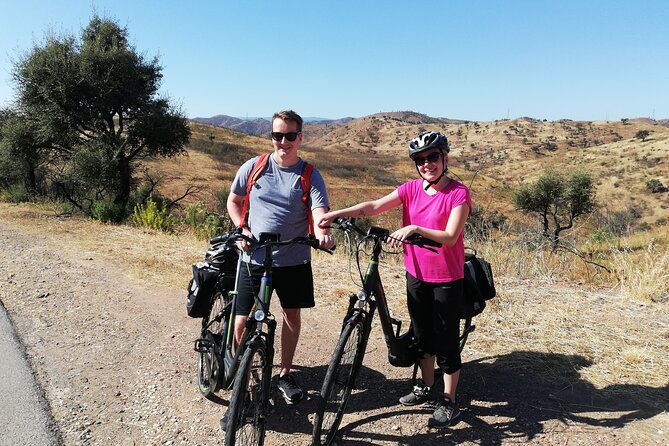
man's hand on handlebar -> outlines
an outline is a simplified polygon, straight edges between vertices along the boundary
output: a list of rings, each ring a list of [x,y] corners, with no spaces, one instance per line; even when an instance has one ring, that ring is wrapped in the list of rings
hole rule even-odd
[[[236,243],[237,247],[240,251],[241,252],[246,252],[250,249],[251,245],[248,241],[241,238],[239,239],[238,239]],[[241,234],[251,239],[255,239],[253,235],[248,227],[244,226],[241,231]]]
[[[336,241],[334,237],[330,234],[320,234],[315,236],[319,240],[319,244],[320,248],[328,250],[333,250],[336,245]]]

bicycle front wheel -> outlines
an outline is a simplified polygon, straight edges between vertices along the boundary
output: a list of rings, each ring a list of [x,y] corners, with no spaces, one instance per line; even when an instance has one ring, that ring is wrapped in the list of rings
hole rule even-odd
[[[312,444],[316,446],[327,446],[333,441],[344,414],[346,405],[351,394],[358,369],[362,362],[364,339],[364,316],[360,314],[353,317],[347,322],[342,331],[336,347],[331,358],[321,391],[321,395],[315,416],[312,440]]]
[[[264,441],[267,404],[269,393],[271,374],[271,365],[268,360],[266,345],[262,339],[255,339],[247,348],[243,356],[235,378],[235,382],[230,401],[228,422],[226,427],[225,446],[239,445],[244,446],[261,446]]]

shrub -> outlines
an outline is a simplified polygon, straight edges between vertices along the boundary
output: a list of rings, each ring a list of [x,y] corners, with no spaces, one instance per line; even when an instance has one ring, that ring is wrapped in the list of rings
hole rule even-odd
[[[2,200],[12,203],[17,203],[28,202],[32,200],[32,196],[27,189],[24,184],[14,184],[5,188],[2,192]]]
[[[646,182],[646,188],[652,193],[658,193],[665,192],[669,191],[669,187],[668,189],[660,180],[656,179],[652,179]]]
[[[216,200],[216,211],[220,214],[227,214],[227,201],[230,191],[230,186],[225,186],[213,192]]]
[[[485,212],[481,206],[475,205],[466,223],[465,232],[468,238],[470,238],[475,241],[481,241],[489,239],[490,236],[493,229],[501,229],[507,221],[507,217],[497,210],[493,210],[489,212]]]
[[[195,204],[191,204],[186,207],[185,214],[185,223],[190,227],[192,231],[198,239],[207,239],[233,229],[234,225],[226,214],[221,215],[210,211],[204,202],[201,201]]]
[[[94,202],[91,208],[91,216],[96,219],[104,223],[117,223],[122,222],[126,215],[126,208],[117,204],[110,200],[100,200]]]
[[[176,223],[176,220],[173,216],[169,215],[166,209],[161,209],[153,199],[149,198],[145,204],[137,204],[134,209],[133,216],[133,222],[139,226],[168,232],[172,231]]]
[[[632,209],[628,209],[630,210],[616,211],[611,212],[606,220],[606,230],[612,234],[618,237],[632,233],[631,229],[635,221],[639,218]]]
[[[612,233],[605,229],[598,229],[589,235],[589,239],[591,242],[598,243],[610,243],[616,237]]]

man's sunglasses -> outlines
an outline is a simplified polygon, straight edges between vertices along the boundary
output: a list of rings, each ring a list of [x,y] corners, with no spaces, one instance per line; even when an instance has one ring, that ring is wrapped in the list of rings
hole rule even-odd
[[[289,132],[285,133],[279,132],[271,132],[271,136],[273,140],[277,141],[281,141],[284,137],[289,141],[291,142],[295,141],[297,137],[301,132]]]
[[[438,152],[434,152],[424,157],[415,156],[413,159],[414,163],[415,161],[416,166],[422,166],[426,161],[430,163],[434,163],[438,161],[442,153]]]

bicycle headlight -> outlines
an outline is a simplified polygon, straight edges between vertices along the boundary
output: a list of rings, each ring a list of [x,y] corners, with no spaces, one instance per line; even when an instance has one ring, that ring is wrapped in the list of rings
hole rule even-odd
[[[255,311],[254,315],[254,319],[257,321],[263,321],[265,318],[265,313],[263,310],[259,309]]]
[[[357,299],[360,301],[363,301],[367,299],[367,297],[364,291],[365,290],[360,290],[357,295]]]

